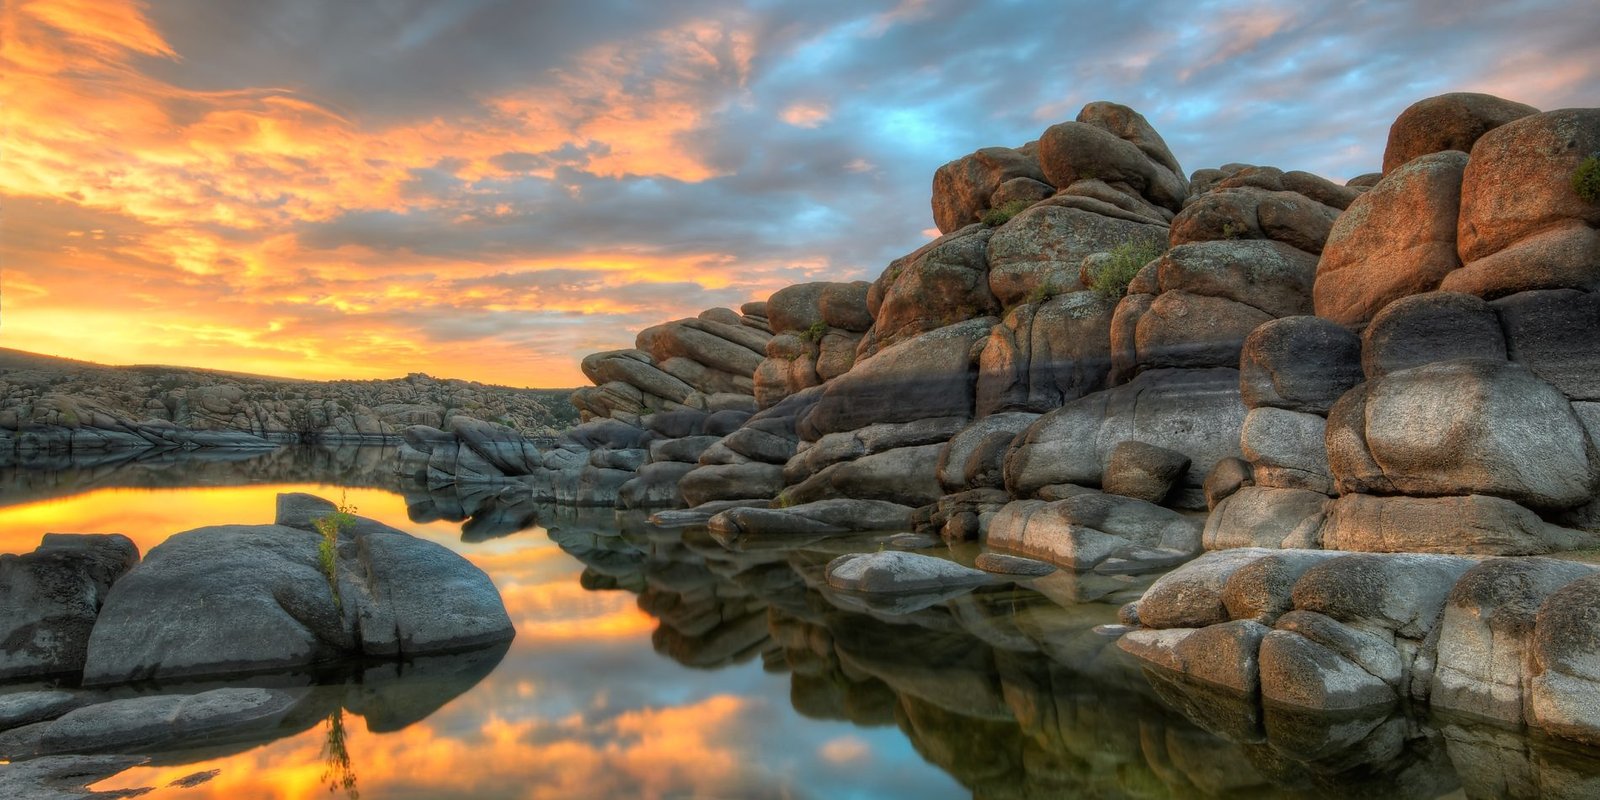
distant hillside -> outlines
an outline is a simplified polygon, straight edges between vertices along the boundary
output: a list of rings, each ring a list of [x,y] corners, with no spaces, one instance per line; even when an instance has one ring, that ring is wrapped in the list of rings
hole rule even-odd
[[[0,348],[0,429],[18,430],[33,427],[120,429],[147,423],[168,423],[187,430],[241,432],[272,439],[357,440],[392,438],[410,424],[446,427],[452,417],[463,416],[507,425],[528,436],[551,436],[577,423],[578,413],[568,400],[569,389],[520,389],[417,374],[382,380],[312,381],[194,368],[155,365],[111,366]]]

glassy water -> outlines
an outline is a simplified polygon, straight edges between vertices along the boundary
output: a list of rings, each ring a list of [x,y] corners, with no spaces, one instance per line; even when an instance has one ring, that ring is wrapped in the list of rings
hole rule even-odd
[[[1096,630],[1150,581],[1058,575],[1031,584],[874,604],[825,589],[821,569],[837,553],[878,548],[876,538],[719,543],[702,531],[663,531],[612,512],[537,508],[487,490],[430,493],[399,483],[382,448],[300,448],[244,459],[177,459],[156,463],[66,464],[0,473],[0,552],[30,551],[44,532],[123,532],[146,551],[173,533],[209,524],[271,522],[277,493],[302,490],[357,506],[358,512],[449,547],[483,568],[499,587],[519,633],[510,648],[372,669],[318,687],[303,708],[269,738],[166,753],[93,785],[107,791],[151,787],[151,798],[475,798],[1600,797],[1598,754],[1502,729],[1409,716],[1309,721],[1268,714],[1194,687],[1149,680]]]

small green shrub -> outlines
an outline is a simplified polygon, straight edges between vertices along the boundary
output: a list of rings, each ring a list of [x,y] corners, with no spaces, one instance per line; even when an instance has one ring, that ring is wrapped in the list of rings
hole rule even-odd
[[[1054,297],[1058,292],[1047,282],[1033,289],[1025,298],[1025,303],[1032,304],[1040,303]]]
[[[1129,284],[1141,269],[1151,261],[1160,256],[1165,250],[1155,243],[1130,241],[1119,245],[1110,252],[1111,258],[1094,277],[1092,289],[1103,296],[1112,299],[1120,298],[1125,295]]]
[[[1582,162],[1574,172],[1571,181],[1573,188],[1579,197],[1589,203],[1600,203],[1600,155],[1591,155]]]
[[[1233,240],[1243,238],[1245,230],[1243,225],[1236,226],[1233,222],[1224,223],[1221,233],[1224,239]]]
[[[819,321],[810,325],[806,330],[799,334],[799,338],[803,341],[810,343],[819,342],[828,331],[829,327],[825,322]]]
[[[1005,223],[1032,205],[1030,201],[1022,199],[1018,199],[1007,202],[998,208],[992,208],[986,211],[979,220],[988,227],[996,227]]]
[[[324,516],[313,521],[313,526],[322,537],[318,551],[319,565],[330,587],[336,606],[342,609],[342,600],[339,593],[337,577],[337,546],[338,538],[342,530],[353,525],[357,521],[353,513],[357,510],[342,498],[334,513]]]

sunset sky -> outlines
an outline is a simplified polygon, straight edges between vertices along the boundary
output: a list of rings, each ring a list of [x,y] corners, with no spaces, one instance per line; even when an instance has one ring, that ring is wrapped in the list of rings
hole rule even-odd
[[[799,280],[870,278],[930,235],[929,182],[939,164],[985,145],[1019,145],[1098,98],[1139,108],[1161,131],[1187,171],[1242,160],[1346,178],[1378,168],[1388,123],[1411,101],[1450,90],[1486,91],[1546,108],[1600,105],[1600,38],[1592,2],[1413,3],[944,1],[783,0],[379,1],[277,0],[0,0],[0,346],[110,363],[170,363],[304,377],[391,377],[415,371],[520,386],[578,386],[583,353],[628,346],[639,328],[717,305],[735,306]]]

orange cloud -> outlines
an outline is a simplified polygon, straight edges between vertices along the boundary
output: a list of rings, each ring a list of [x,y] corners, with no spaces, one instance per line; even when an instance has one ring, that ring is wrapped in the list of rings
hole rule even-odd
[[[698,154],[694,135],[747,81],[754,52],[750,34],[730,24],[694,22],[634,41],[600,45],[522,90],[486,99],[467,117],[412,120],[374,127],[308,97],[270,86],[199,92],[140,72],[139,58],[183,59],[147,18],[144,4],[125,0],[21,0],[0,8],[0,127],[6,131],[6,169],[0,172],[0,197],[39,204],[38,219],[5,218],[0,253],[8,267],[3,345],[110,363],[175,363],[314,378],[390,377],[417,370],[513,385],[571,386],[586,383],[575,365],[584,352],[628,345],[626,330],[702,309],[693,292],[738,289],[737,300],[759,298],[784,283],[718,252],[664,255],[633,251],[580,251],[528,258],[505,254],[424,255],[410,250],[309,246],[301,230],[354,212],[433,213],[481,227],[517,217],[505,201],[486,201],[478,182],[513,177],[498,156],[576,148],[589,153],[582,169],[601,178],[639,174],[695,183],[722,173]],[[462,285],[468,281],[555,270],[587,273],[581,282],[526,288]],[[128,228],[106,239],[64,220],[99,215]],[[449,191],[417,191],[424,171],[456,182]],[[618,287],[673,283],[661,296],[619,295]],[[584,317],[631,321],[580,331]],[[515,173],[552,177],[554,168]]]

